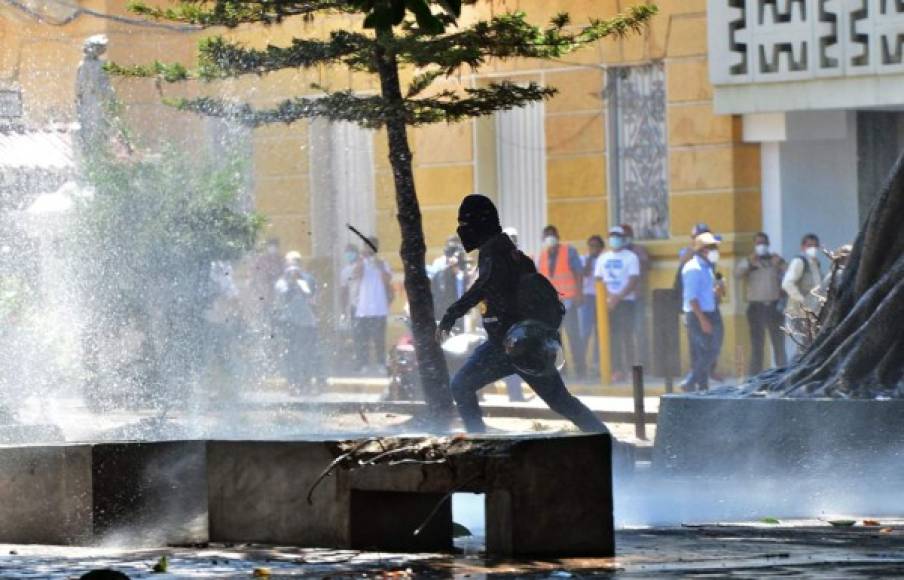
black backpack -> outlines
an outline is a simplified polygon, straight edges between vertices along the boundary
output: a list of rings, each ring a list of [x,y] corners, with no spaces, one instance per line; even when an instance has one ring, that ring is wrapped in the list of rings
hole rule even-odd
[[[558,330],[562,323],[566,309],[561,301],[559,293],[548,278],[536,271],[530,259],[519,251],[520,255],[518,259],[523,266],[524,272],[519,277],[516,301],[518,315],[521,320],[531,319],[540,321],[554,330]]]

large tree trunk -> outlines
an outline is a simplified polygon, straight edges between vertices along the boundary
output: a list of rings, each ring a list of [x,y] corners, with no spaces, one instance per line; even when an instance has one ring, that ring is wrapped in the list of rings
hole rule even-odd
[[[889,397],[904,398],[904,228],[901,221],[904,214],[904,154],[895,165],[857,238],[837,291],[831,293],[821,316],[821,328],[810,348],[787,368],[772,370],[752,379],[743,389],[744,393],[774,396],[862,398]]]
[[[449,374],[444,353],[434,338],[436,326],[432,293],[426,271],[426,248],[419,205],[416,192],[412,168],[412,158],[407,135],[407,127],[396,58],[380,47],[376,54],[383,98],[389,103],[386,122],[389,146],[389,157],[393,172],[396,192],[397,216],[401,232],[401,242],[400,255],[404,270],[404,282],[409,304],[411,323],[420,376],[428,409],[428,418],[440,427],[446,427],[453,414],[453,404],[449,388]]]

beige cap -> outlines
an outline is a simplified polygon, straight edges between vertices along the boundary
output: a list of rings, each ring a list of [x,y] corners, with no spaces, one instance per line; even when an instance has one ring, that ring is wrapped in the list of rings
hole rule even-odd
[[[698,250],[704,247],[712,245],[720,245],[721,241],[714,236],[711,232],[703,232],[694,239],[694,248]]]
[[[288,264],[296,263],[300,263],[302,259],[302,255],[297,251],[289,251],[285,256],[285,262]]]

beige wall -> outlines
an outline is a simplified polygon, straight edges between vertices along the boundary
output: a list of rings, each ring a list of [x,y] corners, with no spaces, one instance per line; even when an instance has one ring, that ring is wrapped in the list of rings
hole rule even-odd
[[[648,244],[657,261],[652,278],[653,287],[670,287],[676,265],[675,256],[695,222],[705,221],[726,237],[725,254],[732,259],[737,239],[741,252],[749,249],[749,237],[761,224],[759,149],[742,143],[739,118],[714,114],[707,71],[706,0],[659,0],[660,11],[644,34],[606,40],[554,62],[525,60],[491,63],[476,76],[466,72],[443,81],[442,88],[459,89],[497,79],[534,80],[558,88],[560,93],[546,104],[548,220],[558,225],[564,237],[582,247],[587,235],[604,232],[609,220],[606,164],[605,66],[663,60],[667,79],[671,239]],[[40,24],[8,7],[0,8],[0,86],[21,86],[29,123],[39,124],[54,120],[73,120],[75,70],[81,57],[81,42],[89,35],[104,31],[110,38],[109,58],[125,65],[156,60],[192,62],[198,34],[144,26],[133,26],[85,16],[64,27]],[[253,76],[222,83],[159,87],[151,80],[116,81],[129,121],[146,140],[174,139],[191,145],[204,130],[202,119],[161,106],[160,96],[218,94],[247,100],[258,106],[268,106],[295,95],[313,93],[312,82],[336,89],[350,87],[360,91],[376,91],[375,79],[340,69],[319,68],[307,71],[285,71],[262,78]],[[431,260],[454,229],[457,202],[478,183],[493,183],[493,173],[486,174],[492,150],[479,136],[489,125],[472,121],[411,130],[410,138],[415,157],[415,173]],[[255,200],[258,209],[270,217],[269,233],[282,239],[284,248],[311,249],[307,123],[258,129],[253,135]],[[611,16],[633,2],[614,0],[498,0],[467,9],[466,21],[517,8],[539,23],[566,9],[575,23]],[[384,133],[375,134],[376,229],[390,258],[400,241],[395,216],[395,196]],[[324,36],[330,26],[356,26],[347,16],[305,23],[297,19],[267,28],[241,27],[228,33],[249,45],[286,44],[294,36]],[[732,367],[736,345],[744,343],[746,332],[735,290],[725,308],[728,331],[723,366]],[[123,1],[95,0],[81,4],[110,13],[123,14]]]

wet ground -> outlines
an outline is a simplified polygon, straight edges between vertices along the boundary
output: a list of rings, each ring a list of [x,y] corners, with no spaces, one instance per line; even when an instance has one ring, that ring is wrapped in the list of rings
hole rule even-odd
[[[157,550],[129,550],[118,548],[77,548],[0,545],[0,578],[75,578],[93,568],[114,568],[134,578],[248,578],[269,576],[273,578],[564,578],[742,578],[787,577],[830,579],[853,578],[891,578],[904,576],[904,525],[899,521],[868,527],[836,528],[819,521],[802,521],[777,524],[717,525],[620,531],[617,535],[618,557],[611,559],[582,559],[503,561],[489,561],[479,555],[413,555],[245,546],[211,546]],[[163,554],[168,556],[168,572],[155,574],[151,570]]]

